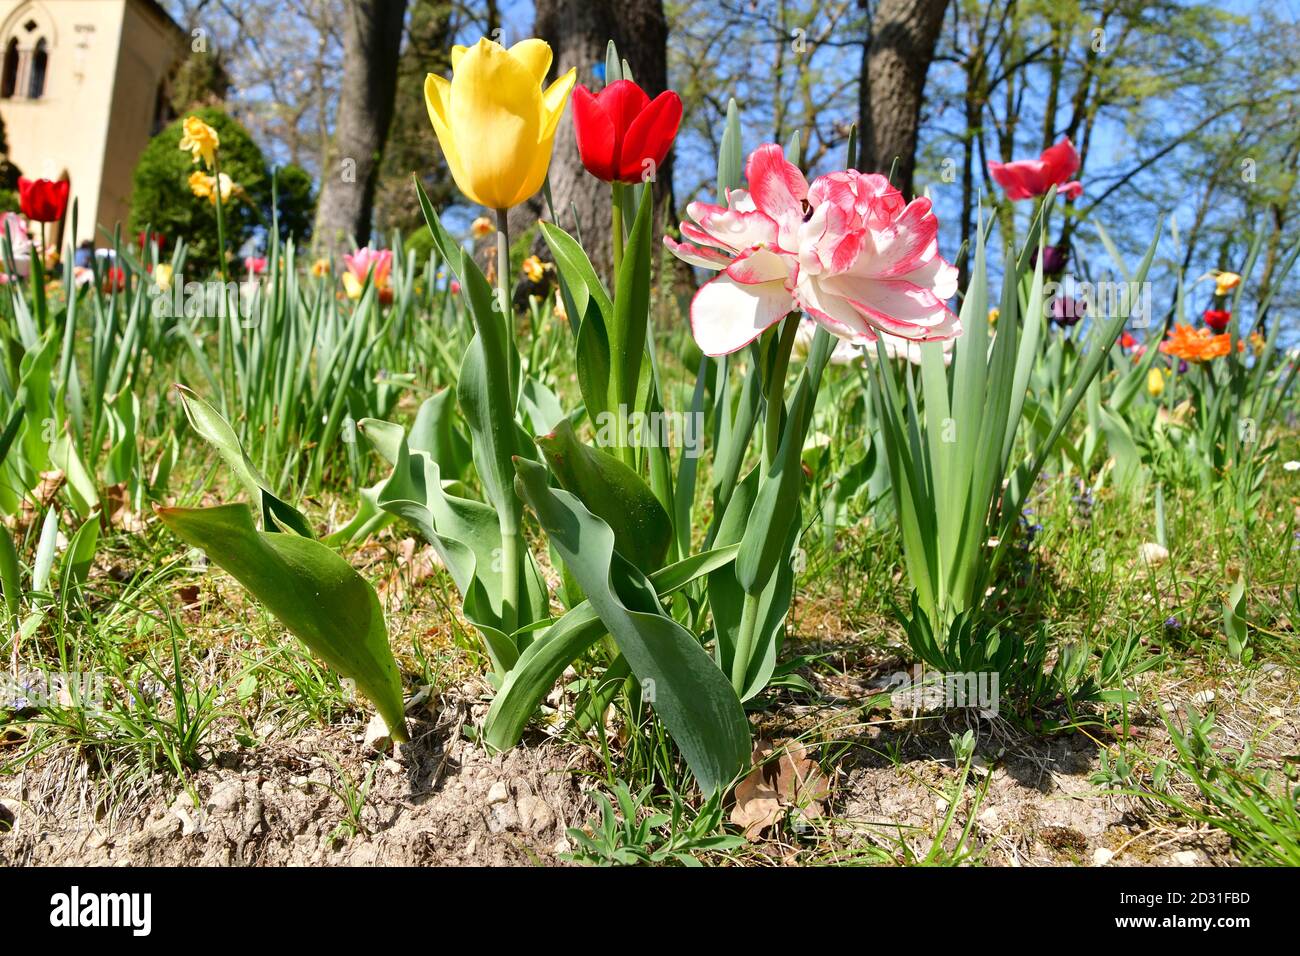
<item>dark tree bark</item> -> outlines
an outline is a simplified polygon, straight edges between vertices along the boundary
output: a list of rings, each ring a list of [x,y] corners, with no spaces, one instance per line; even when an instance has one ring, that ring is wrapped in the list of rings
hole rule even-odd
[[[575,66],[578,71],[577,82],[595,91],[603,87],[593,68],[604,63],[608,41],[613,38],[621,58],[628,62],[633,78],[652,98],[667,88],[666,43],[668,30],[661,0],[537,0],[534,34],[549,43],[555,56],[549,80]],[[580,231],[594,265],[605,276],[611,269],[610,253],[611,226],[610,187],[588,174],[580,162],[569,107],[557,132],[549,176],[551,192],[560,226],[572,234]],[[657,231],[662,225],[672,202],[672,152],[657,171],[654,187]],[[512,235],[542,217],[549,218],[541,195],[511,214]]]
[[[892,181],[909,199],[912,195],[918,129],[926,75],[933,57],[948,0],[878,0],[864,45],[860,100],[860,170],[887,174],[897,161]]]
[[[344,66],[336,124],[333,156],[324,166],[314,235],[326,246],[337,248],[351,235],[362,245],[369,241],[376,182],[393,111],[406,0],[347,0],[344,9]]]

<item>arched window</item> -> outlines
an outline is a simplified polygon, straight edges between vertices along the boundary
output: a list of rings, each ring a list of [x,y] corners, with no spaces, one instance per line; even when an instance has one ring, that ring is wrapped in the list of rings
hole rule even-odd
[[[12,38],[5,48],[2,73],[0,73],[0,98],[11,98],[15,92],[19,63],[19,55],[17,38]]]
[[[48,60],[48,51],[45,39],[41,38],[37,43],[32,56],[28,94],[29,99],[38,99],[43,95],[46,79]]]

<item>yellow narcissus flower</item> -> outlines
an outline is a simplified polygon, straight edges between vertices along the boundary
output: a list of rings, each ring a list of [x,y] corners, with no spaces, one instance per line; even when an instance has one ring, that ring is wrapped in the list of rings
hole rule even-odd
[[[170,290],[173,278],[173,267],[169,264],[161,263],[153,270],[153,277],[155,283],[161,291],[166,292]]]
[[[1161,369],[1152,367],[1149,371],[1147,378],[1147,388],[1148,394],[1155,398],[1160,397],[1163,393],[1166,383],[1165,376]]]
[[[184,120],[182,137],[179,143],[179,149],[190,152],[195,163],[202,161],[209,168],[213,167],[215,153],[220,144],[219,136],[214,129],[197,116],[191,115]]]
[[[556,128],[576,78],[576,69],[569,70],[543,92],[541,87],[553,58],[549,45],[538,38],[524,40],[507,49],[485,37],[472,47],[452,48],[452,80],[430,73],[425,80],[425,98],[429,116],[455,183],[470,200],[492,209],[503,210],[527,200],[541,188],[549,166]]]
[[[1225,295],[1239,284],[1242,278],[1239,274],[1228,272],[1219,272],[1216,276],[1215,280],[1216,286],[1216,295],[1221,297]]]
[[[471,233],[474,239],[479,239],[485,237],[493,232],[494,227],[492,222],[487,216],[480,216],[473,220],[471,227]]]
[[[216,204],[216,178],[196,170],[189,178],[189,184],[191,191],[196,197],[209,199],[212,204]],[[230,177],[224,173],[219,174],[221,201],[228,202],[232,193],[236,187]]]
[[[310,267],[310,272],[313,277],[318,278],[323,278],[329,275],[330,271],[330,264],[328,259],[322,257],[315,260]]]
[[[538,256],[533,255],[526,258],[522,264],[522,270],[524,274],[531,282],[536,283],[541,281],[544,275],[544,266]]]
[[[1000,315],[1000,308],[994,307],[989,309],[988,316],[988,321],[990,325],[996,325],[997,322]]]

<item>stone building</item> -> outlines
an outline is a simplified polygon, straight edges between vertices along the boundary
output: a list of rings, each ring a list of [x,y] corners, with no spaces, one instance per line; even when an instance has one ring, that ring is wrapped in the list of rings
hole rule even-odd
[[[108,229],[127,221],[133,169],[149,138],[172,118],[167,96],[169,79],[188,51],[190,39],[155,0],[0,0],[0,114],[4,121],[10,159],[28,178],[69,179],[78,210],[78,241],[91,238],[98,246],[110,243],[95,225]]]

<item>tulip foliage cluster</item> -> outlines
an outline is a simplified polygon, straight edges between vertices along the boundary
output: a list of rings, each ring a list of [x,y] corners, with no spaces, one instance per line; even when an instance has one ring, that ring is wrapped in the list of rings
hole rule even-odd
[[[1295,365],[1278,356],[1275,327],[1258,341],[1238,327],[1242,276],[1220,272],[1202,321],[1134,339],[1135,315],[1049,294],[1073,254],[1067,237],[1051,242],[1052,216],[1082,196],[1078,155],[1067,138],[1034,159],[990,166],[1008,201],[1034,204],[1026,241],[994,258],[981,212],[964,290],[939,244],[939,223],[928,197],[904,197],[883,175],[859,172],[852,136],[844,169],[809,178],[800,165],[799,140],[744,151],[734,108],[721,135],[716,202],[691,202],[682,222],[657,235],[655,181],[683,118],[676,93],[646,94],[611,46],[601,90],[579,87],[573,70],[547,84],[552,52],[540,39],[505,47],[488,40],[453,50],[451,77],[429,75],[424,90],[428,116],[459,190],[484,211],[471,230],[489,255],[462,244],[415,184],[434,250],[423,263],[399,241],[305,264],[272,222],[269,249],[236,265],[224,249],[227,206],[244,201],[223,172],[219,135],[191,116],[176,146],[191,157],[193,202],[214,207],[221,253],[214,301],[194,301],[184,237],[117,238],[113,262],[61,263],[61,282],[46,278],[50,252],[18,217],[4,223],[6,348],[0,368],[0,510],[22,534],[0,534],[6,613],[30,634],[40,628],[47,598],[18,599],[18,555],[32,538],[44,587],[61,527],[71,532],[65,578],[83,578],[101,528],[139,528],[150,504],[165,526],[240,583],[332,669],[355,682],[399,741],[407,736],[402,677],[377,591],[342,554],[392,525],[414,530],[437,551],[480,646],[494,695],[478,738],[495,751],[515,746],[565,675],[581,674],[569,721],[579,732],[604,726],[609,708],[660,722],[704,793],[725,790],[754,753],[747,710],[761,707],[774,685],[795,686],[783,667],[786,629],[806,555],[866,516],[898,531],[911,606],[898,612],[916,658],[943,671],[996,670],[1041,684],[1042,659],[992,611],[1034,487],[1053,475],[1137,495],[1190,482],[1223,488],[1245,516],[1272,448],[1238,430],[1243,412],[1265,433],[1294,396]],[[514,289],[509,210],[546,190],[557,128],[570,107],[582,167],[610,188],[609,230],[579,236],[562,210],[548,209],[524,268],[531,300]],[[176,488],[170,477],[193,442],[212,452],[245,501],[211,507],[200,488]],[[697,269],[702,281],[683,320],[665,328],[662,278],[674,257]],[[350,490],[356,510],[323,534],[295,501],[338,486]],[[27,220],[63,217],[58,184],[31,188]],[[141,403],[169,377],[188,381],[169,402]],[[681,422],[689,442],[641,427],[656,420]],[[1124,281],[1145,285],[1158,243],[1145,256]],[[1002,259],[997,293],[987,259]],[[416,414],[399,425],[403,398]]]

